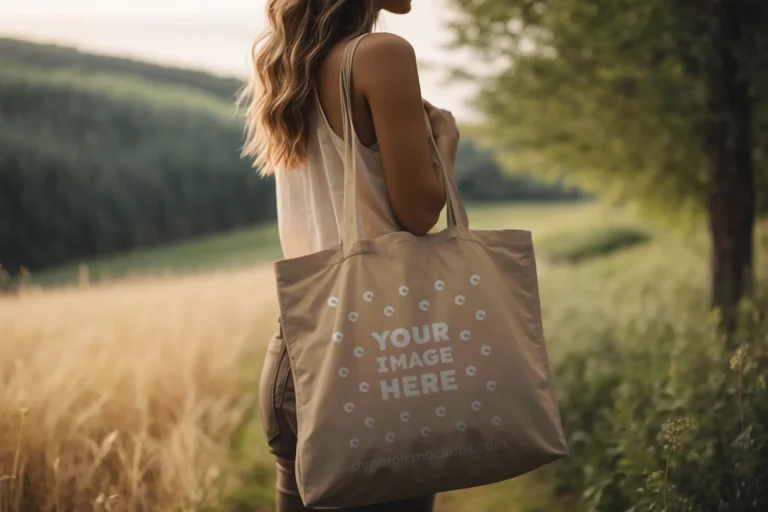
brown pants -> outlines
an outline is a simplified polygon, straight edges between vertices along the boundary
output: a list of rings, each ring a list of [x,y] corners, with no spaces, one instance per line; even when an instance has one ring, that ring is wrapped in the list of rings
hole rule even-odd
[[[277,512],[299,512],[310,511],[304,505],[299,495],[295,474],[295,462],[297,443],[297,427],[295,393],[291,370],[282,333],[271,338],[261,376],[260,389],[260,415],[270,448],[277,461],[276,508]],[[345,512],[432,512],[434,503],[434,496],[429,496],[390,503],[343,509],[336,509]]]

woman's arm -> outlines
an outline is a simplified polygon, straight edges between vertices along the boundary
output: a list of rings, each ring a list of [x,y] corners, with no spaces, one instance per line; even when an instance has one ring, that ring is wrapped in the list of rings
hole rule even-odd
[[[425,115],[425,106],[422,99],[414,50],[406,40],[392,34],[376,33],[365,38],[358,49],[358,63],[356,67],[356,85],[365,97],[371,110],[374,127],[384,168],[390,203],[401,228],[419,236],[426,234],[435,225],[446,202],[445,190],[441,174],[433,165]],[[457,131],[454,141],[449,134],[436,135],[441,154],[448,165],[452,167],[458,135]],[[445,116],[445,111],[440,111],[431,115]]]

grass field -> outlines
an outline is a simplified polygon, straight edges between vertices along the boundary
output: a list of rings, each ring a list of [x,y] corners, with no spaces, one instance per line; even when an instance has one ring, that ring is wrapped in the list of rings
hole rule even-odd
[[[271,268],[266,262],[279,254],[275,228],[265,227],[88,263],[91,284],[78,286],[78,263],[33,276],[32,283],[17,296],[0,298],[1,345],[0,362],[0,510],[148,510],[270,510],[272,502],[272,466],[255,413],[255,393],[263,352],[276,324],[277,311]],[[542,269],[541,293],[551,357],[555,363],[586,340],[604,338],[624,315],[643,308],[665,307],[682,282],[705,282],[705,257],[674,237],[649,230],[624,213],[588,204],[561,205],[477,206],[470,209],[472,225],[481,228],[515,227],[533,230]],[[546,470],[497,485],[440,495],[438,512],[562,512],[573,510],[571,503],[556,496]],[[626,248],[605,243],[605,237],[596,237],[590,258],[590,234],[607,230],[642,231],[647,237]],[[579,231],[577,265],[547,255],[564,253],[562,238]],[[36,285],[74,283],[51,291]],[[132,276],[119,281],[105,279],[118,276]]]
[[[263,227],[246,229],[158,248],[128,253],[95,261],[76,262],[33,275],[33,282],[45,286],[65,284],[77,282],[83,268],[87,268],[87,273],[91,282],[139,274],[166,275],[226,268],[241,268],[249,265],[273,261],[281,256],[277,228],[271,224]],[[565,204],[538,204],[510,207],[506,205],[477,205],[471,208],[471,226],[481,229],[509,227],[532,230],[537,240],[545,238],[552,233],[565,228],[572,224],[586,227],[606,224],[605,212],[585,203]],[[617,213],[611,222],[621,222],[625,215]],[[444,221],[442,218],[438,227],[442,227]]]
[[[171,275],[231,268],[241,268],[245,266],[272,261],[280,257],[281,253],[277,231],[274,225],[241,230],[222,235],[211,236],[159,248],[133,252],[91,262],[83,262],[58,267],[34,275],[33,282],[43,286],[69,284],[79,281],[83,269],[90,281],[112,280],[116,278],[147,275]]]

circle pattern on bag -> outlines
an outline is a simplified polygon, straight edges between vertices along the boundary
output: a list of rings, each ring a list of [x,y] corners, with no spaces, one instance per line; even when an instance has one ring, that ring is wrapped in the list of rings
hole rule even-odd
[[[373,353],[377,363],[377,373],[381,375],[382,400],[395,400],[458,389],[455,366],[459,362],[452,352],[452,341],[459,340],[466,342],[473,338],[473,333],[468,329],[461,329],[460,321],[466,319],[463,313],[456,313],[440,322],[410,327],[388,324],[379,328],[379,332],[372,333],[373,340],[370,347],[366,344],[362,333],[347,331],[347,337],[360,343],[351,351],[357,359],[363,359],[366,354]],[[365,417],[362,421],[364,428],[378,431],[374,436],[383,436],[385,442],[394,443],[398,436],[408,438],[409,432],[377,430],[390,425],[381,418]],[[448,300],[457,306],[469,305],[475,296],[451,290]],[[416,302],[405,302],[397,307],[416,307],[423,312],[429,311],[436,299],[436,295]],[[427,438],[438,432],[444,436],[444,424],[435,427],[423,426],[418,430],[420,437]],[[360,382],[358,386],[360,393],[374,392],[369,398],[377,398],[378,383]],[[471,308],[467,313],[479,322],[486,319],[486,310]],[[437,418],[449,418],[448,409],[442,404],[433,409]],[[397,293],[401,298],[411,296],[411,288],[403,283],[397,289]],[[464,374],[472,379],[479,371],[477,366],[470,364],[464,367]],[[463,433],[469,429],[468,423],[462,420],[453,423],[455,431]],[[409,424],[413,418],[411,412],[404,411],[399,414],[399,423]],[[483,401],[474,399],[468,406],[473,412],[480,412],[483,408]],[[381,310],[386,318],[394,317],[396,311],[394,305],[387,305]],[[446,281],[436,280],[433,287],[436,292],[448,291]],[[481,275],[473,274],[468,279],[469,286],[478,287],[481,283]],[[378,292],[367,290],[362,295],[363,301],[372,303]],[[350,447],[357,448],[362,446],[365,436],[350,438]],[[355,324],[362,317],[358,311],[349,311],[346,318]],[[495,392],[498,386],[495,380],[486,380],[484,386],[488,392]],[[487,357],[491,355],[492,345],[486,344],[479,348],[480,355]],[[357,411],[354,402],[348,402],[344,406],[345,413],[352,414]],[[340,298],[333,296],[326,301],[330,307],[335,308],[340,304]],[[333,334],[333,341],[340,344],[345,338],[345,334],[339,331]],[[496,427],[502,426],[501,416],[490,416],[490,423]],[[342,367],[338,372],[343,379],[350,375],[350,368]],[[359,421],[361,412],[373,409],[367,402],[356,415]],[[470,386],[483,386],[482,381],[464,380]],[[408,370],[403,376],[397,374]]]

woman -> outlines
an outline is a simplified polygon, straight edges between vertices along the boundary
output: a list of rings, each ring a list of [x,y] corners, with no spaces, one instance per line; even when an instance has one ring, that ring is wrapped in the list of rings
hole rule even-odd
[[[279,231],[285,258],[293,258],[335,247],[341,242],[343,206],[345,119],[350,116],[355,149],[357,213],[365,238],[371,239],[392,231],[404,230],[422,237],[435,225],[446,200],[443,178],[431,152],[428,135],[429,122],[442,158],[452,170],[459,136],[453,115],[422,100],[414,50],[404,39],[388,33],[370,34],[381,10],[403,15],[411,10],[411,0],[269,0],[267,9],[270,29],[254,47],[254,77],[244,93],[249,100],[245,154],[254,157],[263,174],[275,174],[277,190]],[[290,366],[281,334],[271,340],[261,379],[261,417],[270,447],[277,460],[277,512],[304,511],[294,475],[297,437],[295,398]],[[432,510],[434,497],[427,497],[363,508],[370,511],[422,512]],[[351,74],[351,90],[340,93],[342,73]]]

